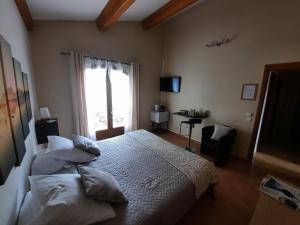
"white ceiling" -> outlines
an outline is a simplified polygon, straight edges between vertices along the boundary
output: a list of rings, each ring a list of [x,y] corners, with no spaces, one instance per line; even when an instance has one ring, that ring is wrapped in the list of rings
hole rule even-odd
[[[31,13],[34,20],[79,20],[94,21],[98,16],[109,0],[27,0],[28,5]],[[170,0],[136,0],[130,8],[121,16],[120,21],[141,21],[158,9]]]

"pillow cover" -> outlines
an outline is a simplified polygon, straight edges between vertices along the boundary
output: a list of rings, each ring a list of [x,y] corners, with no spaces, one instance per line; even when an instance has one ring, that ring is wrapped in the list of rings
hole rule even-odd
[[[84,225],[101,222],[111,218],[115,217],[115,212],[109,203],[97,201],[86,196],[80,182],[80,175],[71,174],[64,174],[62,175],[41,175],[29,177],[31,186],[32,200],[32,204],[36,204],[36,211],[30,221],[26,223],[26,225],[63,225],[69,224],[76,225]],[[20,218],[20,222],[25,221],[24,217]],[[25,224],[19,222],[19,225],[25,225]]]
[[[52,158],[73,162],[80,162],[78,163],[89,162],[94,160],[97,158],[96,156],[80,150],[75,148],[75,147],[72,141],[66,138],[61,137],[57,136],[48,136],[48,147],[47,152]]]
[[[97,155],[95,156],[100,156],[101,153],[99,148],[96,143],[91,140],[88,138],[78,135],[73,134],[72,137],[75,147],[79,149],[89,153],[92,154]]]
[[[38,204],[34,204],[31,191],[28,191],[26,195],[22,206],[20,210],[20,213],[18,219],[18,224],[21,225],[25,225],[30,224],[30,221],[34,218],[36,214],[38,214],[41,209],[41,208]]]
[[[214,130],[214,131],[211,137],[212,140],[217,140],[217,141],[222,137],[228,134],[232,129],[231,127],[224,126],[216,124],[215,123]]]
[[[66,166],[62,169],[54,173],[52,173],[52,175],[65,174],[78,174],[78,170],[76,165],[72,163],[68,163],[70,164],[64,165]]]
[[[38,154],[34,157],[33,162],[31,168],[31,175],[46,175],[54,173],[65,168],[66,165],[67,167],[67,162],[65,161],[52,158],[50,155],[44,152]]]
[[[81,181],[85,190],[86,194],[91,197],[102,201],[106,201],[114,203],[126,203],[128,202],[124,195],[123,194],[118,183],[114,177],[114,176],[109,173],[88,167],[82,166],[78,166],[79,173],[81,176]]]

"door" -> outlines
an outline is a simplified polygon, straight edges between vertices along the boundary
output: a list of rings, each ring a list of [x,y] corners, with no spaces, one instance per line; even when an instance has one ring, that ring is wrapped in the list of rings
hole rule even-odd
[[[104,139],[123,134],[128,123],[129,111],[129,76],[122,71],[124,70],[114,69],[112,67],[108,66],[104,68],[90,69],[85,70],[85,86],[88,127],[90,136],[98,140]]]
[[[300,73],[297,71],[282,71],[280,72],[274,73],[270,80],[268,95],[266,100],[266,104],[264,112],[259,140],[258,144],[270,144],[289,145],[296,141],[299,136],[298,128],[300,124],[299,123],[300,90],[299,88],[300,78]]]

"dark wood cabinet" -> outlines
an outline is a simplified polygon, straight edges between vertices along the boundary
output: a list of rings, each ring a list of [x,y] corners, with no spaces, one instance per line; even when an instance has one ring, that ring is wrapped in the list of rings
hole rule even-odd
[[[47,136],[54,135],[59,136],[59,133],[58,122],[57,118],[52,118],[50,119],[36,120],[35,124],[36,136],[38,144],[41,144],[48,143],[48,141]]]

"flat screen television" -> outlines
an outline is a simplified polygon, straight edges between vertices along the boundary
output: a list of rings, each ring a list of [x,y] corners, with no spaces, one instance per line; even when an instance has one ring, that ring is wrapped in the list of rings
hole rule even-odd
[[[171,76],[169,77],[161,77],[160,80],[160,91],[165,92],[173,92],[177,93],[180,92],[181,84],[181,77],[179,76]]]

